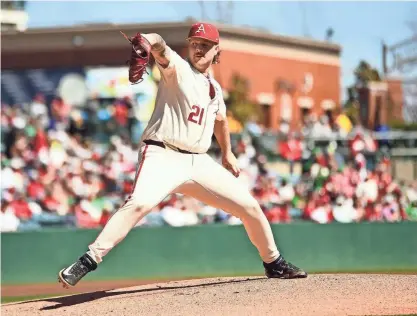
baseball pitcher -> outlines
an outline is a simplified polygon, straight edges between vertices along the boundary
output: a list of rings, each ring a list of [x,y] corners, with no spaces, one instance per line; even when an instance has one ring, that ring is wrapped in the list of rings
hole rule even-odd
[[[221,87],[209,74],[210,66],[219,62],[219,32],[214,25],[206,23],[195,23],[190,29],[187,40],[188,52],[187,61],[182,58],[168,46],[159,34],[137,34],[132,39],[125,36],[132,45],[129,67],[129,80],[132,84],[140,83],[151,53],[161,74],[154,112],[142,136],[137,171],[132,192],[123,205],[114,214],[93,243],[88,246],[89,250],[74,263],[59,272],[58,279],[65,287],[74,286],[89,272],[95,270],[106,254],[125,238],[131,229],[169,194],[180,193],[193,197],[207,204],[225,211],[241,219],[251,241],[257,249],[262,260],[266,276],[270,278],[307,278],[307,273],[286,261],[278,251],[270,226],[259,205],[246,186],[237,179],[240,171],[237,165],[237,161],[231,150],[230,137],[226,116],[226,110]],[[213,132],[222,150],[222,167],[206,153],[210,146]]]

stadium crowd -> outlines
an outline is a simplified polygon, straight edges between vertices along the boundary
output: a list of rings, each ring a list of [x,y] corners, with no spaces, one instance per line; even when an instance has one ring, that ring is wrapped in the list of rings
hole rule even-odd
[[[131,191],[137,166],[138,139],[131,113],[133,106],[128,98],[102,104],[93,101],[84,109],[73,108],[58,97],[48,103],[42,95],[37,95],[31,103],[17,106],[1,105],[1,232],[33,230],[54,226],[64,227],[95,228],[103,226],[112,214],[120,206]],[[369,170],[364,152],[376,150],[375,142],[360,129],[353,129],[348,158],[338,154],[333,142],[323,149],[309,147],[304,138],[309,133],[340,133],[340,127],[336,131],[324,117],[319,120],[313,118],[305,124],[301,134],[285,133],[284,140],[277,143],[277,152],[291,164],[290,172],[284,177],[268,167],[266,156],[259,149],[258,139],[262,133],[262,127],[251,121],[246,126],[239,126],[241,135],[233,147],[242,172],[239,178],[246,183],[261,206],[271,223],[287,223],[299,220],[305,220],[319,223],[340,222],[417,220],[417,183],[397,183],[391,178],[388,158],[379,161],[373,170]],[[167,197],[148,215],[139,222],[136,226],[179,226],[212,223],[241,224],[240,220],[218,209],[214,209],[186,196],[175,194]],[[214,148],[209,153],[220,162],[219,151]],[[300,176],[293,173],[295,163],[301,166]],[[238,124],[230,117],[232,127]]]

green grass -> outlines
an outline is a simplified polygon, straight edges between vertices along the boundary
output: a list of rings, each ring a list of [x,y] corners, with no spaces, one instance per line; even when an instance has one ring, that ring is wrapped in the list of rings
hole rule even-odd
[[[35,300],[40,299],[44,299],[59,296],[56,294],[47,294],[43,295],[25,296],[15,296],[5,297],[1,297],[1,304],[17,302]]]

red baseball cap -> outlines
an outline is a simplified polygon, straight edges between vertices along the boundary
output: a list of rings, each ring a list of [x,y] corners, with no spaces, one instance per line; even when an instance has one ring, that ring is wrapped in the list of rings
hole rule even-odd
[[[198,38],[205,39],[209,41],[216,43],[214,44],[219,44],[219,32],[215,26],[211,24],[207,23],[196,23],[191,26],[188,36],[187,41],[191,38]]]

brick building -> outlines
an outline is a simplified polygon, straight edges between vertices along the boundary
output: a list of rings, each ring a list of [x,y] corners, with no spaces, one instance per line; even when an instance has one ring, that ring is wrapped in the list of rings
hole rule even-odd
[[[341,48],[335,44],[307,39],[279,36],[257,30],[218,24],[221,37],[220,47],[222,51],[220,64],[214,67],[214,75],[223,87],[226,95],[231,86],[231,79],[234,73],[238,73],[249,80],[251,97],[263,110],[266,115],[265,126],[276,130],[282,120],[289,121],[293,127],[297,126],[304,112],[313,111],[318,114],[340,107],[340,70],[340,58]],[[30,29],[24,32],[12,31],[2,32],[2,69],[22,70],[26,69],[86,66],[120,66],[124,64],[129,55],[130,47],[118,31],[120,30],[131,36],[140,31],[146,33],[154,32],[160,34],[172,48],[184,56],[185,50],[185,38],[193,20],[183,22],[147,24],[126,24],[122,25],[106,24],[80,25],[68,28],[54,28]]]
[[[371,129],[376,129],[382,125],[386,125],[392,121],[403,122],[403,115],[402,111],[404,100],[403,101],[402,80],[394,78],[387,78],[380,82],[370,82],[364,87],[358,89],[359,94],[360,112],[359,117],[362,125]]]

